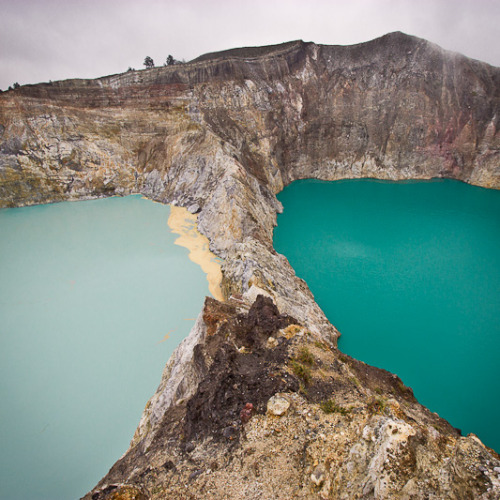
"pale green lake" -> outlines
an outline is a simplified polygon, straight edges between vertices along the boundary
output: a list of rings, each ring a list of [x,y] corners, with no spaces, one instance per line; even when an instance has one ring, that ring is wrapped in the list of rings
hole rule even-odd
[[[294,182],[277,196],[285,207],[274,233],[274,248],[287,257],[298,275],[305,280],[327,317],[342,333],[338,348],[353,357],[398,374],[405,384],[412,387],[418,400],[466,434],[473,431],[488,446],[500,450],[500,191],[484,189],[449,180],[392,183],[365,179],[331,182],[307,180]]]
[[[158,386],[164,366],[171,353],[190,330],[208,292],[206,277],[199,267],[188,259],[188,250],[173,244],[176,238],[167,225],[170,208],[136,196],[0,210],[0,480],[0,498],[8,500],[73,499],[85,495],[127,449],[146,403]]]

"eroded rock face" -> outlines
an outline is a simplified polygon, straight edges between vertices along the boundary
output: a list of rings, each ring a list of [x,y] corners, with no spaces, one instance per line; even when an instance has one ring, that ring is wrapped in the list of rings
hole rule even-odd
[[[272,232],[280,206],[274,195],[292,180],[309,177],[327,179],[366,177],[393,179],[451,177],[487,187],[500,187],[499,69],[443,50],[423,40],[396,32],[368,43],[347,47],[318,45],[299,41],[267,48],[239,49],[204,57],[184,65],[132,72],[94,80],[74,80],[29,86],[0,94],[0,207],[141,192],[158,201],[180,204],[199,214],[199,229],[211,240],[211,249],[224,260],[226,297],[233,293],[246,294],[254,284],[253,299],[259,293],[271,294],[285,313],[295,315],[311,328],[334,341],[337,334],[318,309],[305,285],[296,278],[291,267],[272,251]]]
[[[393,376],[354,361],[340,362],[335,347],[338,334],[315,302],[306,284],[297,277],[285,257],[275,253],[271,234],[281,207],[275,196],[288,182],[307,177],[329,180],[358,177],[397,179],[450,177],[486,187],[500,188],[500,69],[443,50],[425,41],[396,32],[371,42],[348,47],[318,45],[299,41],[271,47],[239,49],[204,56],[184,65],[133,72],[92,80],[73,80],[24,87],[0,94],[0,207],[139,193],[158,201],[179,204],[198,214],[198,229],[209,238],[211,250],[222,259],[224,304],[208,302],[188,338],[179,347],[166,366],[159,389],[148,404],[127,454],[106,480],[129,484],[127,491],[155,498],[154,488],[184,497],[169,475],[196,482],[207,471],[191,470],[182,457],[200,448],[203,465],[210,435],[218,436],[215,456],[228,449],[228,444],[255,436],[253,448],[278,445],[263,430],[267,400],[276,392],[293,394],[297,407],[314,413],[322,400],[334,398],[329,407],[351,404],[350,421],[343,421],[334,411],[326,441],[335,438],[330,451],[309,456],[302,451],[307,434],[299,413],[289,410],[281,419],[290,431],[298,433],[289,444],[301,457],[288,476],[268,477],[266,488],[248,477],[247,466],[266,476],[265,455],[250,466],[252,450],[241,456],[241,467],[231,461],[238,453],[232,448],[224,466],[232,481],[245,483],[246,498],[269,497],[298,498],[317,493],[338,498],[364,497],[395,498],[396,484],[402,497],[459,498],[467,497],[494,498],[494,475],[477,476],[475,467],[488,468],[493,456],[472,438],[461,438],[415,402],[410,390],[395,393]],[[323,371],[332,379],[316,376],[312,366],[287,364],[294,337],[305,343],[306,332],[332,354]],[[262,384],[260,395],[254,402],[256,392],[247,388],[238,399],[233,393],[246,376]],[[215,408],[213,432],[199,427],[206,405]],[[118,483],[95,491],[96,498],[120,494]],[[245,403],[254,405],[245,427],[238,419]],[[215,480],[206,482],[215,497],[225,488]],[[283,384],[272,377],[287,371]],[[231,386],[222,367],[236,378]],[[374,399],[373,392],[386,398],[386,403]],[[446,451],[436,451],[446,441]],[[314,476],[312,490],[306,487]]]
[[[259,296],[250,310],[234,301],[223,303],[207,298],[202,315],[205,331],[196,355],[202,366],[196,392],[166,408],[152,440],[147,436],[138,440],[86,498],[107,500],[132,490],[152,499],[177,498],[237,499],[352,498],[403,499],[414,498],[471,498],[496,499],[500,493],[500,480],[496,471],[500,464],[498,454],[485,448],[475,436],[464,437],[444,420],[420,405],[398,377],[355,360],[331,348],[288,317],[281,315],[270,299]],[[266,340],[277,338],[277,344],[270,347]]]

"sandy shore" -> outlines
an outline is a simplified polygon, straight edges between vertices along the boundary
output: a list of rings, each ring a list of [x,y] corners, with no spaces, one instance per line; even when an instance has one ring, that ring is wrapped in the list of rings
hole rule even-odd
[[[220,286],[222,279],[220,260],[209,249],[209,239],[197,231],[197,215],[190,213],[187,209],[177,206],[170,206],[171,210],[170,215],[168,220],[168,224],[173,233],[178,234],[179,238],[176,239],[175,244],[185,247],[189,250],[189,258],[194,262],[199,265],[206,274],[209,285],[209,290],[213,297],[219,300],[224,300]]]

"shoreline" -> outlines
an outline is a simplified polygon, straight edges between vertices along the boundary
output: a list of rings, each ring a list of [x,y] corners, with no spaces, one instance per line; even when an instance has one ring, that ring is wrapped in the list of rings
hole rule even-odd
[[[191,214],[186,208],[174,205],[170,205],[171,212],[167,223],[172,232],[179,235],[174,243],[189,250],[189,259],[201,267],[206,276],[209,286],[209,293],[216,299],[220,301],[224,300],[221,288],[222,274],[220,260],[210,251],[208,238],[200,233],[197,228],[197,214]]]

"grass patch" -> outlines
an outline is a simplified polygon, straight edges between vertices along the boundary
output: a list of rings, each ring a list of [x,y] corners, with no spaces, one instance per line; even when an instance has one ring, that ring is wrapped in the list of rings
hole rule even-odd
[[[312,366],[314,365],[314,358],[312,354],[307,347],[301,347],[299,350],[298,354],[295,359],[296,359],[296,361],[305,365]]]
[[[305,384],[309,384],[311,380],[311,372],[310,368],[292,359],[291,363],[291,367],[294,374],[302,380]]]
[[[354,377],[349,377],[350,381],[359,389],[361,388],[361,385],[359,381],[356,377],[352,376]]]
[[[374,398],[368,403],[367,407],[368,411],[372,414],[383,414],[385,410],[386,406],[386,402],[385,399],[381,398]]]
[[[334,402],[331,400],[327,400],[320,403],[320,407],[323,412],[327,414],[338,413],[342,415],[346,415],[349,413],[349,409],[344,408],[339,406]]]
[[[324,351],[327,351],[327,346],[322,342],[318,341],[314,341],[314,346]]]

